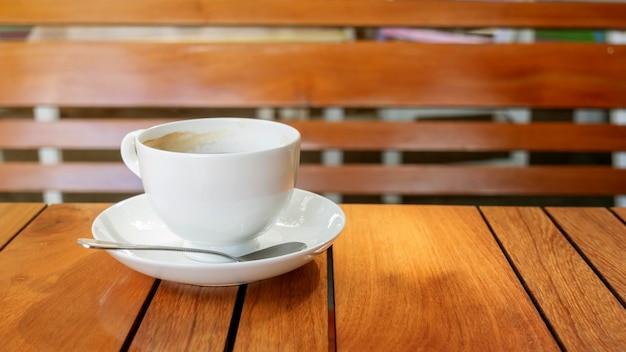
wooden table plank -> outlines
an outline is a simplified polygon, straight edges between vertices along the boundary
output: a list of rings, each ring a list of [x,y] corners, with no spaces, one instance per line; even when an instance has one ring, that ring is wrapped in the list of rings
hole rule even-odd
[[[622,219],[622,220],[626,222],[626,208],[622,207],[615,207],[610,209]]]
[[[237,294],[238,286],[224,287],[202,287],[162,281],[133,341],[130,351],[223,351],[226,341]]]
[[[85,249],[76,245],[76,238],[88,236],[92,222],[97,214],[104,209],[104,205],[74,205],[65,204],[49,206],[3,250],[0,256],[0,339],[3,349],[12,351],[35,350],[119,350],[123,343],[153,283],[153,279],[128,269],[104,252]]]
[[[580,208],[547,208],[548,212],[595,268],[608,283],[618,296],[622,303],[626,302],[626,226],[606,208]]]
[[[483,207],[482,211],[497,236],[564,347],[567,351],[589,351],[593,350],[614,351],[626,351],[626,312],[623,307],[549,218],[540,208],[531,208]]]
[[[240,351],[329,351],[328,296],[327,267],[326,254],[324,253],[308,264],[294,271],[277,277],[251,284],[248,286],[234,349]]]
[[[7,243],[34,217],[46,206],[42,203],[2,203],[0,206],[0,249]]]
[[[444,350],[448,351],[523,350],[559,350],[558,346],[527,295],[476,208],[468,207],[345,205],[344,209],[348,218],[346,228],[333,247],[337,341],[337,350]]]

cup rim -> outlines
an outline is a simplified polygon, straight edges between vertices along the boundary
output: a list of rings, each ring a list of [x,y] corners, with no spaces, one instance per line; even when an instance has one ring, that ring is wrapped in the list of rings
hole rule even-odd
[[[181,155],[187,155],[190,157],[224,157],[236,155],[250,155],[288,148],[295,144],[299,144],[301,140],[301,134],[296,128],[280,121],[266,120],[257,118],[235,117],[200,117],[173,121],[151,126],[140,131],[136,138],[136,142],[144,148],[155,151],[172,154]],[[260,124],[279,126],[289,131],[292,135],[289,136],[289,141],[284,144],[269,148],[259,150],[234,152],[230,153],[191,153],[167,150],[152,147],[144,144],[146,138],[143,138],[146,134],[158,129],[167,127],[172,125],[183,124],[195,121],[199,122],[208,120],[215,121],[219,120],[223,122],[233,122],[242,121]],[[174,132],[168,132],[160,136],[151,137],[150,139],[159,138],[168,133]]]

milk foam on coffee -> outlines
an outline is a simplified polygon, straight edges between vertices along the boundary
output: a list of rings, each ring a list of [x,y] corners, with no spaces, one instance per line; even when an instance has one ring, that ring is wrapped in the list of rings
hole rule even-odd
[[[211,131],[206,133],[188,132],[175,132],[167,134],[161,137],[148,140],[144,142],[144,145],[157,149],[176,152],[191,153],[225,153],[242,152],[241,147],[218,145],[218,140],[224,137],[225,132],[221,131]]]

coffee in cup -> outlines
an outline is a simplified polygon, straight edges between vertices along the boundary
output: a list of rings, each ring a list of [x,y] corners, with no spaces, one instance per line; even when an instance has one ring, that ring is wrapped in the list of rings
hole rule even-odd
[[[248,118],[202,118],[169,123],[131,132],[125,136],[121,145],[122,159],[129,169],[141,178],[146,196],[156,213],[174,233],[185,240],[188,245],[208,248],[238,246],[249,242],[272,226],[289,201],[295,185],[300,158],[300,133],[292,127],[278,122]]]

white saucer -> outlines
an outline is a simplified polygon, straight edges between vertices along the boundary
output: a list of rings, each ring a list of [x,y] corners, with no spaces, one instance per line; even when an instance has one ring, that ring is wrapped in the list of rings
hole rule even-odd
[[[338,205],[326,198],[307,191],[296,189],[288,206],[273,227],[255,240],[258,250],[279,243],[293,241],[304,242],[308,247],[301,251],[277,257],[247,262],[212,263],[196,261],[179,252],[114,250],[108,252],[120,262],[137,271],[160,279],[182,283],[206,286],[233,285],[252,282],[283,274],[304,265],[326,250],[343,229],[346,221],[344,213]],[[153,211],[145,195],[138,195],[113,205],[98,215],[92,226],[92,232],[95,239],[120,242],[182,246],[184,241],[171,232]],[[230,253],[236,255],[242,253]]]

